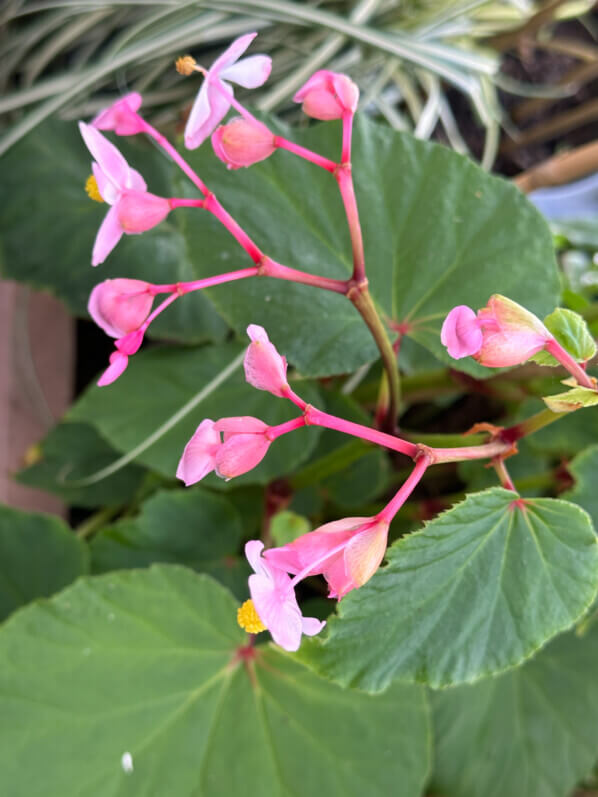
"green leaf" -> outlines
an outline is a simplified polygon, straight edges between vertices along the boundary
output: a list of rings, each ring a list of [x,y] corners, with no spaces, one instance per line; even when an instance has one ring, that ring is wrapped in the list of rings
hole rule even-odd
[[[577,387],[562,393],[543,397],[543,400],[549,408],[554,412],[572,412],[582,408],[594,406],[598,404],[598,391],[583,387]]]
[[[588,413],[574,412],[559,418],[558,421],[534,433],[527,438],[529,447],[537,452],[561,457],[575,454],[585,449],[590,442],[598,441],[598,412],[593,411]],[[520,421],[538,412],[543,406],[539,401],[531,399],[522,403],[514,422]]]
[[[93,507],[126,503],[135,495],[144,477],[144,470],[136,465],[125,466],[112,475],[88,486],[70,486],[71,482],[75,483],[80,479],[111,464],[120,456],[98,433],[91,425],[83,423],[61,423],[52,429],[40,445],[39,457],[35,463],[18,473],[17,478],[21,483],[46,490],[59,496],[72,505],[87,507]]]
[[[75,122],[66,123],[53,120],[41,125],[2,159],[2,181],[0,185],[0,202],[3,209],[0,233],[3,252],[2,273],[6,277],[48,289],[64,301],[77,315],[85,315],[89,294],[96,284],[107,278],[128,277],[159,283],[167,283],[193,279],[192,254],[187,251],[185,241],[173,223],[174,215],[158,227],[140,236],[124,236],[105,262],[96,269],[91,267],[91,250],[97,232],[108,206],[89,200],[83,188],[91,170],[91,157],[82,140]],[[201,293],[195,293],[176,303],[152,325],[149,333],[191,342],[222,339],[226,333],[226,325]],[[169,175],[174,167],[150,144],[139,137],[118,138],[116,143],[131,165],[142,173],[153,193],[170,197]]]
[[[563,498],[578,504],[589,513],[597,530],[598,528],[598,491],[596,487],[596,475],[598,471],[598,445],[593,445],[578,455],[568,464],[567,468],[575,480],[574,488],[563,494]]]
[[[162,565],[143,571],[131,571],[83,580],[50,601],[23,611],[0,631],[0,657],[5,664],[0,671],[0,709],[6,734],[0,749],[1,791],[14,797],[83,793],[89,797],[117,794],[221,797],[229,794],[249,797],[321,793],[333,797],[388,797],[420,797],[429,762],[428,720],[423,689],[395,685],[381,698],[343,690],[319,678],[273,648],[259,647],[251,658],[237,655],[248,639],[236,625],[236,604],[229,593],[211,579],[180,567]],[[126,774],[121,763],[124,754],[129,753],[133,770]]]
[[[589,773],[596,760],[598,745],[598,678],[596,674],[596,662],[598,658],[598,629],[595,625],[589,633],[581,638],[571,633],[562,635],[521,668],[497,678],[488,679],[478,684],[431,694],[435,725],[435,770],[432,780],[433,790],[447,797],[502,797],[506,795],[524,795],[528,797],[562,797],[571,793],[577,783]]]
[[[492,293],[501,292],[542,317],[558,303],[560,288],[551,235],[544,219],[516,187],[487,173],[467,159],[447,149],[377,125],[357,115],[353,148],[353,172],[363,231],[370,290],[381,312],[391,320],[410,323],[409,335],[443,361],[454,364],[439,341],[442,321],[453,305],[467,304],[475,308],[483,307]],[[282,150],[248,170],[228,171],[207,146],[184,154],[217,194],[224,205],[268,254],[288,266],[339,279],[349,278],[352,268],[351,250],[346,222],[335,183],[326,172]],[[206,291],[224,317],[239,333],[251,322],[259,322],[276,337],[280,350],[307,375],[321,375],[350,371],[378,355],[359,316],[343,296],[269,279],[253,279]],[[210,216],[198,215],[184,230],[188,250],[194,253],[197,276],[207,276],[238,263],[238,245]],[[339,152],[340,126],[328,123],[292,132],[268,119],[270,126],[300,144],[337,159]],[[468,361],[458,367],[486,376],[492,372]],[[185,192],[187,183],[180,177],[176,193]]]
[[[275,514],[272,518],[270,524],[270,534],[276,546],[282,546],[292,542],[305,533],[310,531],[312,527],[309,519],[292,511],[284,510]]]
[[[92,424],[109,443],[120,452],[128,453],[141,444],[229,365],[242,350],[235,343],[198,349],[163,347],[142,351],[133,358],[127,370],[117,382],[109,387],[90,387],[68,413],[69,419]],[[243,370],[240,366],[225,382],[212,392],[162,437],[138,456],[135,460],[164,475],[174,478],[178,462],[186,444],[203,418],[252,415],[274,425],[296,416],[297,412],[289,402],[253,388],[245,382]],[[271,479],[287,474],[308,457],[316,444],[320,430],[312,427],[291,433],[274,442],[261,464],[252,471],[234,480],[234,484],[265,483]],[[318,403],[318,393],[312,385],[302,382],[299,391],[309,403]],[[222,481],[214,477],[208,483],[222,485]]]
[[[598,589],[598,544],[589,516],[576,505],[550,498],[526,499],[524,507],[513,503],[518,494],[499,488],[493,488],[473,495],[425,525],[424,529],[399,540],[388,549],[388,564],[377,572],[366,585],[348,594],[339,605],[339,616],[330,621],[328,638],[304,645],[300,656],[322,673],[342,683],[373,691],[383,689],[393,678],[439,686],[469,682],[520,664],[555,634],[571,625],[589,607]]]
[[[593,358],[596,353],[596,344],[583,317],[572,310],[562,308],[558,308],[544,319],[544,324],[557,340],[573,358],[580,362],[584,362]],[[552,355],[545,351],[541,351],[530,358],[541,365],[558,366],[558,362]]]
[[[248,564],[237,555],[242,537],[242,524],[240,515],[227,499],[198,487],[183,490],[161,491],[145,502],[137,518],[124,520],[104,529],[94,537],[91,543],[92,571],[98,573],[118,569],[145,567],[155,562],[182,564],[201,572],[207,572],[230,588],[239,597],[247,597]]]
[[[69,584],[79,576],[89,571],[88,553],[85,545],[59,518],[49,515],[26,513],[0,504],[0,620],[4,619],[19,607],[37,598],[51,595]]]

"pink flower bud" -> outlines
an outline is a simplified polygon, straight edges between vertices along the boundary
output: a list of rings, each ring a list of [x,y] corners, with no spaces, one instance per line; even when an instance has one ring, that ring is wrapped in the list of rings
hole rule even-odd
[[[250,166],[269,157],[276,149],[274,136],[265,125],[251,123],[241,117],[237,117],[227,124],[218,127],[211,137],[214,153],[231,169]]]
[[[368,581],[380,565],[385,552],[389,525],[387,521],[359,517],[344,519],[328,523],[284,546],[267,550],[264,555],[269,564],[292,574],[301,574],[302,578],[310,575],[323,574],[328,583],[330,591],[329,597],[341,598],[351,590],[360,587]]]
[[[109,362],[110,364],[99,379],[97,383],[98,386],[105,386],[116,381],[124,371],[128,364],[128,356],[120,351],[115,351],[110,355]]]
[[[205,418],[200,424],[186,446],[176,472],[176,477],[184,482],[187,487],[201,480],[215,468],[215,456],[221,444],[220,435],[214,428],[214,421]]]
[[[105,280],[94,287],[90,295],[88,306],[88,311],[95,323],[99,326],[111,337],[120,338],[137,329],[141,326],[151,311],[153,301],[153,297],[149,291],[150,283],[134,279],[118,278]]]
[[[123,231],[129,234],[142,233],[156,226],[164,220],[171,210],[170,202],[166,199],[144,191],[129,190],[124,193],[116,206],[118,214],[118,219]]]
[[[359,90],[356,84],[346,75],[325,70],[318,70],[293,97],[294,102],[303,102],[303,110],[306,115],[324,121],[342,118],[345,113],[355,113],[359,97]]]
[[[258,325],[250,325],[247,329],[247,333],[251,341],[246,353],[244,361],[245,374],[247,382],[257,389],[268,391],[277,396],[284,397],[288,386],[286,377],[287,367],[286,359],[279,354],[274,345],[270,342],[266,331]]]
[[[481,364],[488,367],[506,367],[521,364],[545,347],[546,343],[553,340],[553,336],[537,317],[515,302],[499,294],[490,297],[488,304],[475,315],[474,311],[465,306],[454,307],[445,320],[441,333],[441,341],[447,347],[449,354],[457,359],[471,354]]]
[[[143,131],[143,121],[136,112],[137,112],[142,103],[142,95],[136,92],[131,92],[115,102],[110,106],[101,112],[92,120],[91,125],[99,130],[112,130],[118,135],[133,135]]]

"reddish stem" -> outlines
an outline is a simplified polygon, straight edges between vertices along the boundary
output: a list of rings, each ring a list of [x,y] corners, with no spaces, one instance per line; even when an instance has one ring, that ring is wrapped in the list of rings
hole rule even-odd
[[[492,460],[492,464],[494,467],[501,483],[504,488],[509,490],[516,491],[514,484],[508,472],[503,459],[499,457]]]
[[[596,390],[596,383],[586,373],[579,363],[553,338],[545,343],[544,349],[549,353],[568,370],[576,380],[580,386]]]
[[[201,179],[170,142],[156,129],[137,114],[137,116],[143,131],[154,139],[170,156],[173,160],[197,187],[202,194],[207,194],[209,193],[207,188]]]
[[[280,436],[289,432],[293,431],[306,425],[305,416],[300,416],[291,420],[273,427],[269,427],[265,434],[268,440],[274,440]]]
[[[413,470],[404,483],[384,509],[378,515],[376,519],[390,523],[396,514],[416,487],[431,462],[430,458],[425,454],[417,459]]]
[[[160,293],[171,292],[175,292],[181,295],[212,286],[259,275],[259,268],[255,266],[239,270],[198,280],[192,281],[158,285],[152,285],[150,291],[153,295]]]
[[[347,293],[348,285],[347,281],[328,278],[307,273],[281,264],[265,255],[260,267],[260,275],[301,283],[343,294]]]
[[[337,169],[338,164],[331,160],[293,142],[281,136],[274,136],[274,145],[279,148],[286,150],[332,173]]]

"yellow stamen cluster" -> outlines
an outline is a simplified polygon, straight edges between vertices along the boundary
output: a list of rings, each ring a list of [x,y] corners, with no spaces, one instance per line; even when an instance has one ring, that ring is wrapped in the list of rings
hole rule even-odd
[[[195,71],[196,63],[195,59],[191,55],[187,55],[178,58],[175,62],[175,67],[178,73],[184,76],[189,76]]]
[[[85,190],[90,199],[99,202],[104,202],[99,190],[97,182],[95,176],[91,175],[87,179],[85,185]]]
[[[250,599],[241,604],[243,605],[237,609],[237,621],[240,627],[251,634],[256,634],[265,630],[266,630],[266,627],[262,622],[258,615],[252,600]]]

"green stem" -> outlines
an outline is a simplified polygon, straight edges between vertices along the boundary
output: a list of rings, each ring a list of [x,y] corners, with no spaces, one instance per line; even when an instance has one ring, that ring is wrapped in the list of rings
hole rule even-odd
[[[75,530],[77,537],[84,539],[90,536],[104,526],[118,514],[121,509],[121,506],[110,506],[97,511],[79,525]]]
[[[385,327],[375,307],[367,286],[367,280],[357,285],[353,284],[346,294],[352,302],[366,323],[378,347],[388,379],[390,396],[387,420],[387,427],[394,432],[398,416],[401,398],[400,389],[400,381],[397,360]]]
[[[561,413],[556,413],[549,409],[545,409],[521,422],[503,430],[500,435],[501,439],[507,442],[515,442],[520,439],[541,429],[562,417],[570,413],[565,412]]]

